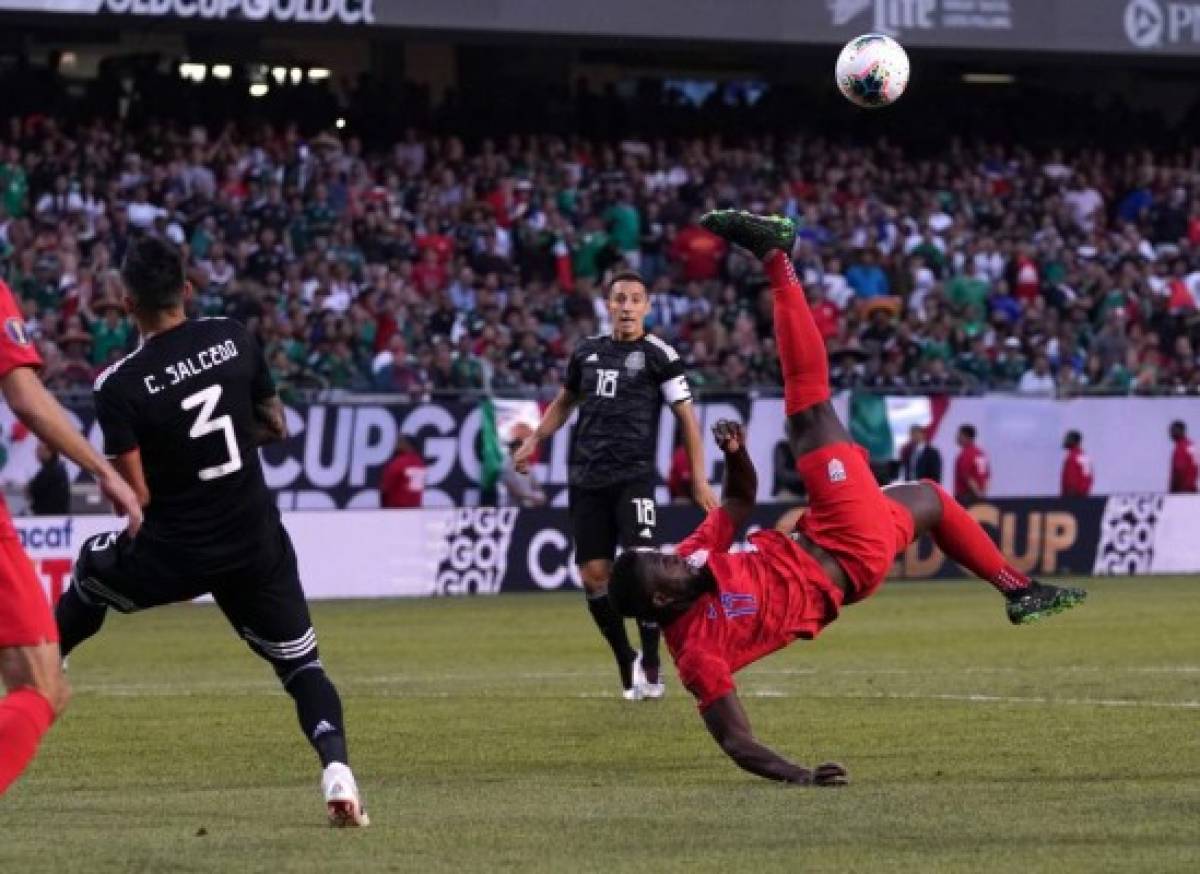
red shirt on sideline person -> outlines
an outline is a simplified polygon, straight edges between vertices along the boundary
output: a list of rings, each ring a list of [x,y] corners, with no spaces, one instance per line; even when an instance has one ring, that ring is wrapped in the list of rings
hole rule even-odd
[[[1071,430],[1065,436],[1063,445],[1067,452],[1063,465],[1061,480],[1061,493],[1063,497],[1085,497],[1090,495],[1094,480],[1094,472],[1091,460],[1082,449],[1082,437],[1079,431]]]
[[[1174,445],[1171,461],[1169,492],[1174,493],[1198,493],[1198,475],[1200,469],[1194,444],[1187,436],[1185,423],[1177,420],[1171,424],[1169,433]]]
[[[986,452],[975,443],[976,431],[973,425],[965,424],[960,427],[957,437],[957,443],[962,448],[955,462],[954,477],[954,493],[957,500],[963,503],[968,503],[986,497],[990,474],[990,464]]]
[[[690,501],[692,492],[692,479],[690,461],[685,446],[681,444],[674,449],[671,459],[667,481],[668,493],[672,501]]]
[[[391,509],[421,508],[426,465],[423,458],[416,451],[408,436],[401,435],[397,442],[396,451],[382,471],[380,486],[380,503],[382,508]]]

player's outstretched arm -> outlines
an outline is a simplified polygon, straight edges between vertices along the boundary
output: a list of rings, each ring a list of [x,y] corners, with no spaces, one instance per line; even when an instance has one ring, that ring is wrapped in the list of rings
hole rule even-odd
[[[740,528],[748,519],[755,505],[758,485],[756,471],[746,448],[746,435],[744,427],[739,423],[728,420],[720,420],[713,426],[712,431],[718,446],[725,456],[725,467],[721,505],[730,516],[736,528]]]
[[[680,426],[684,445],[691,466],[693,499],[706,513],[716,508],[719,503],[707,479],[707,466],[705,462],[703,441],[692,403],[686,399],[671,406],[676,417]]]
[[[844,767],[832,762],[822,763],[813,771],[790,762],[757,741],[735,691],[713,702],[702,714],[709,731],[723,751],[741,768],[758,776],[791,784],[833,787],[846,785],[848,777]]]
[[[254,414],[256,429],[254,436],[255,446],[261,446],[285,440],[288,435],[285,413],[281,399],[276,394],[255,403]]]
[[[127,517],[129,534],[135,534],[142,522],[142,506],[132,488],[118,473],[113,466],[98,453],[79,431],[58,402],[46,389],[34,371],[28,367],[16,367],[0,378],[0,391],[18,419],[46,444],[66,456],[95,477],[102,492],[113,505],[116,513]]]
[[[546,409],[536,429],[522,444],[513,456],[514,466],[519,473],[528,473],[530,463],[540,444],[554,434],[569,418],[579,397],[574,393],[564,387]]]

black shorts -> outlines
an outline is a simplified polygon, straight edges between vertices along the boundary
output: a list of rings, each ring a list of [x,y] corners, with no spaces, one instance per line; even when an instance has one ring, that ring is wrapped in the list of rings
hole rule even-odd
[[[87,601],[106,605],[126,614],[166,604],[188,601],[210,593],[232,626],[254,651],[274,664],[281,675],[288,669],[318,658],[316,639],[299,575],[296,556],[286,529],[278,526],[279,542],[264,545],[259,557],[254,563],[213,575],[194,575],[185,563],[165,550],[117,531],[98,535],[85,540],[74,570],[73,584]]]
[[[657,542],[657,515],[654,497],[654,484],[642,481],[634,481],[597,489],[571,487],[569,499],[576,564],[581,565],[589,561],[599,559],[614,560],[618,544],[624,549],[640,546],[653,547]]]

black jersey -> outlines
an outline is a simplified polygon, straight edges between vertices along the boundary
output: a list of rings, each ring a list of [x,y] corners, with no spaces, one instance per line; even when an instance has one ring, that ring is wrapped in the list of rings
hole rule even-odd
[[[610,336],[591,337],[578,343],[568,364],[565,387],[578,398],[578,421],[573,430],[568,481],[573,487],[600,488],[619,483],[653,479],[657,424],[663,398],[671,405],[692,399],[679,354],[660,338],[648,334],[635,341],[620,341]]]
[[[103,433],[105,453],[112,457],[138,448],[151,498],[138,540],[168,549],[181,562],[187,562],[199,574],[235,567],[276,546],[279,515],[264,480],[255,441],[254,405],[276,393],[259,345],[239,322],[223,318],[188,320],[172,329],[143,340],[134,352],[109,367],[97,379],[94,389],[97,417]]]

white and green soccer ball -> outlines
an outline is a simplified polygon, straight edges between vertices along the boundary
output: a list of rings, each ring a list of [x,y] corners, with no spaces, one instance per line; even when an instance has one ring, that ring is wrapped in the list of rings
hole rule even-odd
[[[887,35],[872,33],[856,37],[846,44],[839,55],[835,69],[835,80],[840,91],[848,100],[863,108],[877,108],[893,104],[904,92],[909,80],[910,68],[908,56],[900,44]]]

